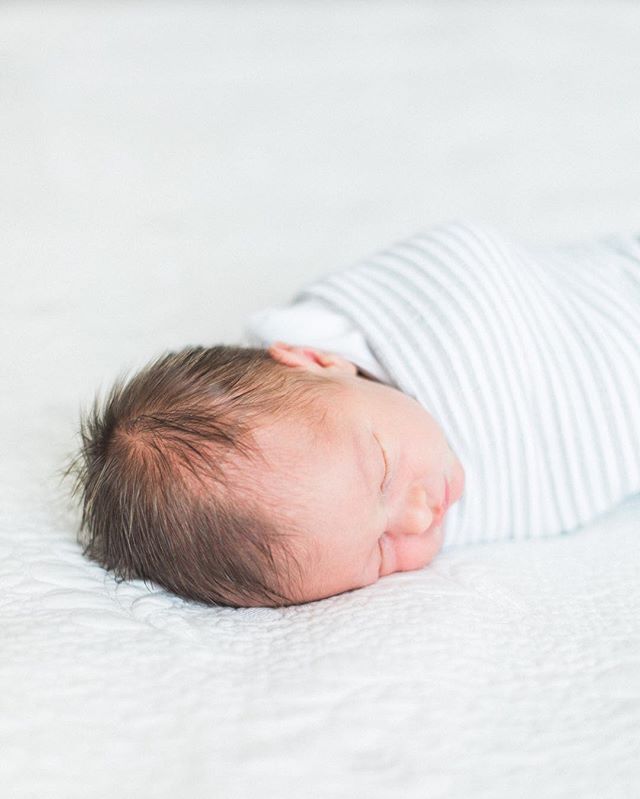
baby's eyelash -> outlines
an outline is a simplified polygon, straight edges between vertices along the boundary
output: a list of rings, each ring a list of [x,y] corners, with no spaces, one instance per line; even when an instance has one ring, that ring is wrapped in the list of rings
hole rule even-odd
[[[376,435],[376,439],[378,442],[382,455],[384,463],[384,473],[383,480],[380,487],[381,492],[383,490],[387,481],[388,471],[388,464],[386,454],[379,440]]]

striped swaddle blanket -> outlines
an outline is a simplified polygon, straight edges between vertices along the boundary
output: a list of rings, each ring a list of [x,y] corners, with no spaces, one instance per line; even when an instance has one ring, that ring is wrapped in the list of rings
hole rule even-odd
[[[483,226],[457,222],[428,229],[358,262],[329,273],[302,287],[292,302],[313,299],[346,316],[363,333],[369,347],[399,389],[418,400],[439,423],[466,470],[465,494],[447,515],[445,549],[467,543],[548,536],[582,526],[640,490],[640,242],[634,237],[614,236],[590,242],[551,246],[524,245]]]

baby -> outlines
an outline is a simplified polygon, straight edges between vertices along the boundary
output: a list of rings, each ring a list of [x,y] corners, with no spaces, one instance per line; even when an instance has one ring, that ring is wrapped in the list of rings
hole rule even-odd
[[[82,530],[86,553],[123,578],[142,577],[190,599],[233,606],[278,606],[311,601],[372,584],[385,574],[423,568],[444,548],[489,541],[549,536],[577,529],[640,490],[640,241],[624,236],[553,247],[525,246],[483,226],[452,223],[429,229],[306,285],[289,304],[254,313],[244,329],[250,346],[191,347],[158,358],[127,381],[123,379],[81,419],[81,448],[71,467],[82,502]]]

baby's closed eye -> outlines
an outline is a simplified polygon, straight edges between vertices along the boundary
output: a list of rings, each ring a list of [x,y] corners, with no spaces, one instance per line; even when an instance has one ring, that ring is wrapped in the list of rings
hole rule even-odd
[[[388,463],[385,451],[378,437],[374,433],[374,436],[379,445],[382,454],[383,466],[383,476],[381,481],[380,488],[381,492],[384,491],[387,482],[388,474]]]

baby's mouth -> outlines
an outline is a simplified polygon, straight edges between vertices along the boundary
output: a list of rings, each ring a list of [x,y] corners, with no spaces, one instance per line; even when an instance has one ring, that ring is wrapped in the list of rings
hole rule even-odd
[[[430,534],[437,530],[441,525],[447,509],[443,506],[436,514],[432,523],[425,533]]]

